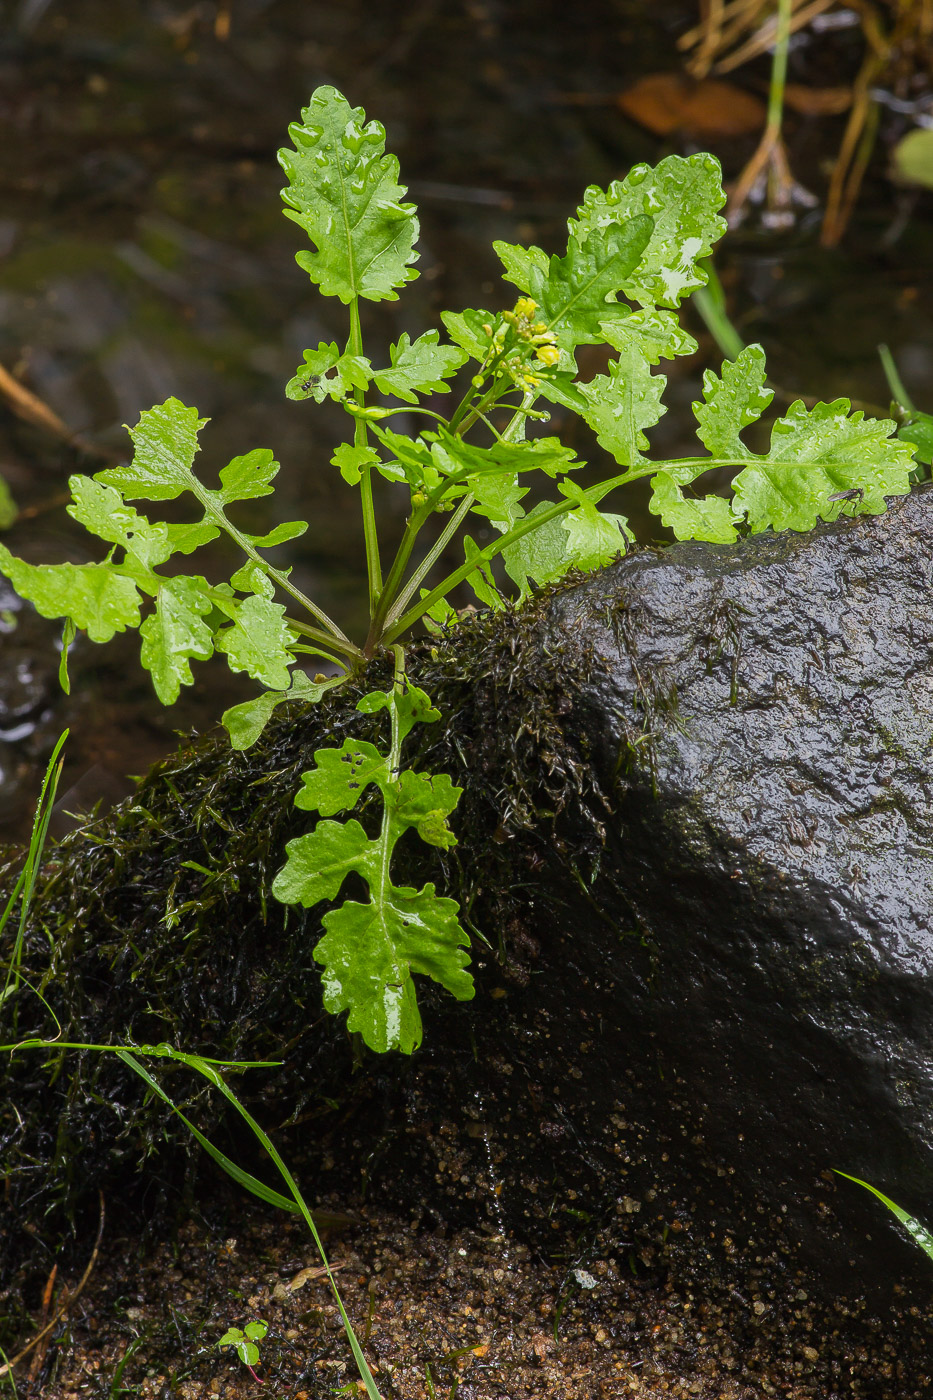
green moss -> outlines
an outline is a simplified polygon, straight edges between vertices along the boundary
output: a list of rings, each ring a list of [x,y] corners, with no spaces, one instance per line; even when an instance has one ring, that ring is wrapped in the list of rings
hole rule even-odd
[[[327,1154],[331,1135],[362,1114],[371,1140],[378,1141],[400,1078],[397,1065],[369,1057],[321,1007],[320,970],[311,955],[320,933],[318,912],[282,907],[268,893],[288,841],[310,821],[293,807],[293,797],[315,749],[353,735],[376,740],[382,719],[356,713],[358,695],[389,683],[389,664],[378,658],[358,680],[317,707],[283,706],[253,750],[234,753],[222,733],[183,745],[148,775],[124,804],[72,834],[55,849],[41,876],[24,953],[22,974],[42,994],[66,1042],[147,1044],[161,1042],[222,1059],[282,1061],[279,1069],[247,1072],[236,1088],[275,1133],[297,1124],[300,1149],[318,1160]],[[559,702],[571,658],[543,655],[535,630],[539,607],[464,622],[444,646],[414,649],[409,671],[440,705],[445,721],[413,735],[413,764],[452,773],[467,789],[456,819],[460,845],[445,857],[442,885],[457,895],[473,928],[506,925],[511,890],[527,880],[515,865],[519,834],[535,828],[535,839],[568,808],[590,810],[579,799],[593,787],[585,766],[564,740]],[[95,1210],[97,1185],[128,1179],[145,1162],[147,1177],[189,1181],[201,1163],[197,1149],[185,1160],[186,1133],[154,1103],[116,1057],[83,1051],[21,1052],[5,1065],[0,1124],[0,1171],[7,1183],[0,1224],[17,1242],[0,1264],[0,1289],[36,1243],[21,1227],[41,1221],[40,1236],[51,1250],[68,1234],[85,1205]],[[172,1098],[209,1134],[226,1134],[219,1106],[183,1070],[163,1063],[159,1071]],[[15,998],[16,1037],[56,1034],[50,1015],[25,984]],[[572,849],[556,850],[558,860],[589,865],[603,838],[596,815],[587,818]],[[406,879],[437,878],[437,853],[414,841],[399,848]]]

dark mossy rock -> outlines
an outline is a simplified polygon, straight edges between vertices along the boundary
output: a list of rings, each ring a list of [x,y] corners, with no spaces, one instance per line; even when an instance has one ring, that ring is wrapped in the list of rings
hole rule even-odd
[[[24,965],[62,1023],[64,1040],[163,1042],[227,1059],[282,1059],[281,1069],[250,1071],[241,1085],[265,1123],[299,1159],[311,1193],[365,1178],[369,1188],[449,1219],[480,1214],[519,1228],[542,1247],[629,1250],[634,1268],[722,1281],[752,1332],[760,1301],[820,1290],[886,1307],[925,1277],[923,1257],[865,1192],[833,1175],[834,1167],[872,1181],[922,1218],[933,1215],[933,994],[932,963],[933,519],[930,494],[918,491],[880,516],[723,547],[691,545],[637,553],[522,610],[465,622],[440,648],[415,651],[410,667],[446,716],[420,736],[416,764],[451,772],[466,788],[442,884],[461,898],[474,941],[478,996],[462,1006],[424,987],[425,1046],[411,1061],[367,1056],[320,1008],[316,912],[283,911],[267,893],[289,836],[306,826],[290,800],[315,748],[349,733],[375,738],[380,719],[357,715],[346,692],[314,710],[279,713],[254,751],[233,755],[222,738],[195,743],[155,770],[122,808],[63,842],[42,886]],[[113,1056],[65,1051],[14,1057],[0,1111],[7,1241],[27,1223],[50,1239],[67,1209],[143,1167],[151,1212],[182,1137]],[[163,1083],[206,1126],[226,1134],[218,1109],[183,1070],[162,1067]],[[863,1394],[921,1393],[921,1367],[901,1330],[902,1391],[868,1388]],[[436,878],[435,853],[407,848],[410,879]],[[23,997],[18,1036],[38,1021]],[[375,662],[365,688],[389,677]]]

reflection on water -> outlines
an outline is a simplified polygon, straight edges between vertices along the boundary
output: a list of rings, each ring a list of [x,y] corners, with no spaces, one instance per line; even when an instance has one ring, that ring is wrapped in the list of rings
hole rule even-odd
[[[251,446],[271,446],[283,464],[277,498],[253,503],[252,531],[281,519],[308,518],[309,534],[288,548],[297,583],[355,635],[361,631],[361,542],[354,501],[327,463],[345,423],[339,410],[287,403],[281,391],[306,346],[346,336],[345,308],[321,301],[294,262],[298,232],[280,213],[275,151],[314,85],[332,81],[384,122],[422,212],[421,276],[398,301],[367,308],[366,329],[374,347],[437,322],[439,308],[511,301],[488,245],[495,236],[556,248],[584,185],[609,182],[634,163],[669,151],[612,106],[561,102],[561,93],[612,95],[634,76],[671,66],[672,36],[692,14],[691,4],[591,0],[584,15],[555,0],[311,4],[306,0],[112,4],[110,0],[7,0],[0,19],[0,359],[100,454],[120,457],[129,446],[122,425],[172,393],[209,416],[200,468],[208,474]],[[895,217],[892,189],[881,178],[842,254],[818,251],[813,230],[770,243],[745,230],[720,262],[745,338],[763,340],[779,387],[831,398],[844,391],[883,406],[886,396],[873,345],[887,338],[921,407],[933,377],[933,261],[923,202],[894,247],[880,252],[882,235]],[[74,729],[61,790],[83,805],[126,791],[126,779],[171,746],[173,729],[210,726],[221,710],[253,689],[218,666],[205,668],[177,711],[162,713],[137,665],[133,642],[77,649],[71,701],[57,687],[56,629],[5,597],[0,600],[0,832],[22,832],[44,759],[65,723]],[[33,561],[88,558],[92,546],[59,505],[68,474],[100,465],[0,409],[0,466],[21,505],[34,512],[5,537],[11,548]],[[668,413],[652,436],[658,452],[689,452],[690,409],[702,363],[673,371]],[[800,177],[819,186],[817,126],[799,122],[791,136]],[[382,503],[389,538],[400,528],[403,503],[388,495]],[[750,150],[740,141],[719,154],[736,171]],[[599,465],[598,449],[574,438],[579,451]]]

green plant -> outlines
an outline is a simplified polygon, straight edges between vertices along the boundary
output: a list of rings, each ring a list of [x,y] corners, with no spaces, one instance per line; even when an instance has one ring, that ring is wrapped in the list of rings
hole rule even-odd
[[[933,1235],[917,1220],[874,1186],[856,1177],[834,1169],[836,1174],[859,1185],[882,1202],[906,1229],[912,1238],[931,1260],[933,1260]]]
[[[229,1327],[215,1345],[220,1349],[234,1349],[241,1362],[249,1369],[254,1378],[261,1383],[261,1379],[253,1368],[259,1363],[260,1355],[257,1343],[264,1339],[268,1330],[268,1323],[260,1318],[247,1323],[243,1329],[233,1326]]]
[[[22,868],[0,916],[0,939],[15,910],[19,907],[19,918],[0,996],[0,1013],[19,988],[22,980],[21,966],[23,946],[30,908],[46,842],[60,776],[64,760],[62,755],[69,731],[65,730],[58,739],[48,762],[34,816],[30,838]],[[14,1032],[18,1024],[18,1005],[14,1000],[12,1025]]]
[[[700,264],[724,229],[719,166],[709,154],[637,166],[607,189],[588,188],[560,255],[497,241],[505,278],[522,293],[511,309],[443,312],[448,342],[435,330],[393,344],[381,369],[364,354],[360,305],[392,298],[415,276],[417,221],[380,127],[331,88],[319,88],[290,132],[295,146],[283,151],[285,212],[311,239],[297,260],[321,291],[349,308],[348,341],[312,347],[285,391],[291,399],[338,402],[352,421],[352,438],[337,447],[331,462],[361,501],[370,611],[368,635],[355,642],[264,553],[307,529],[294,520],[258,537],[237,524],[241,504],[272,493],[278,463],[262,448],[230,461],[211,488],[192,472],[202,420],[174,398],[144,413],[133,430],[133,462],[71,479],[71,514],[111,547],[101,563],[32,566],[0,546],[0,568],[44,616],[65,618],[65,651],[79,629],[99,643],[128,628],[139,628],[142,660],[162,701],[170,704],[192,677],[190,661],[219,653],[265,688],[222,718],[237,749],[253,743],[276,706],[288,699],[316,701],[389,647],[396,655],[392,685],[364,697],[358,709],[388,711],[392,731],[387,750],[354,741],[319,751],[295,801],[322,817],[313,832],[292,841],[274,891],[284,900],[311,905],[338,897],[347,873],[363,875],[369,898],[331,911],[313,955],[322,963],[325,1001],[376,1050],[416,1048],[422,1032],[412,974],[430,975],[460,999],[473,994],[455,902],[391,883],[389,864],[398,839],[410,828],[441,849],[455,841],[447,824],[459,794],[446,776],[412,773],[401,749],[411,725],[436,719],[428,697],[408,683],[400,641],[419,621],[438,631],[457,621],[448,598],[464,582],[491,608],[501,608],[507,579],[517,601],[574,569],[594,570],[626,550],[632,537],[626,518],[599,508],[610,491],[649,478],[651,509],[678,537],[729,543],[743,533],[812,527],[819,519],[884,511],[887,497],[908,491],[914,446],[893,436],[894,422],[867,420],[844,399],[808,409],[799,401],[772,425],[769,447],[756,453],[741,438],[770,404],[763,350],[752,345],[704,379],[702,400],[694,405],[703,454],[673,461],[649,459],[647,433],[663,415],[661,361],[694,352],[696,343],[679,326],[675,308],[707,280]],[[581,416],[622,470],[586,488],[572,476],[584,464],[555,436],[528,436],[528,427],[549,419],[541,400]],[[401,543],[384,571],[372,488],[380,477],[407,496],[409,512]],[[225,533],[245,557],[228,582],[210,584],[202,574],[162,571]],[[367,784],[377,787],[384,806],[380,834],[372,839],[354,818],[339,824],[329,818],[354,806]],[[128,502],[174,500],[184,494],[198,509],[187,524],[151,520]],[[463,533],[464,561],[436,581],[440,560],[471,514],[494,536],[482,546]],[[598,344],[611,350],[607,372],[582,380],[576,362],[577,347]],[[421,400],[445,392],[469,361],[455,408],[446,418]],[[696,489],[703,475],[723,468],[735,473],[728,498]],[[554,481],[557,497],[525,509],[528,479]],[[388,421],[400,413],[425,420],[418,436],[395,432]],[[306,675],[299,662],[321,657],[339,673]]]
[[[906,390],[889,347],[883,344],[877,347],[892,398],[891,411],[899,423],[898,436],[914,444],[916,460],[922,468],[930,468],[933,464],[933,416],[916,408]],[[929,476],[929,471],[918,471],[917,476],[923,480]]]

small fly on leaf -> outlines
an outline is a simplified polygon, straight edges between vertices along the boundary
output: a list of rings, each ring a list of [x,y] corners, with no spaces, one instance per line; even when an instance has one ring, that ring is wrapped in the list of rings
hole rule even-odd
[[[858,500],[861,501],[864,496],[864,492],[862,488],[855,487],[831,495],[827,498],[829,502],[846,502]]]

